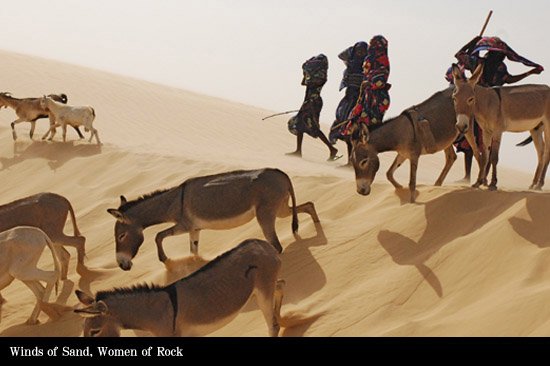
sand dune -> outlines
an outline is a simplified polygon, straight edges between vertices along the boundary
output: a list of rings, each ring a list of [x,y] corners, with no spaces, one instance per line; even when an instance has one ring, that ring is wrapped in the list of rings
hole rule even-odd
[[[394,155],[387,153],[370,197],[357,196],[352,169],[339,167],[343,162],[325,162],[328,153],[320,142],[305,138],[304,159],[287,157],[283,153],[293,150],[295,141],[286,130],[286,117],[260,121],[269,111],[89,69],[0,51],[1,88],[18,96],[35,96],[55,92],[68,93],[70,104],[90,104],[97,110],[96,127],[105,143],[102,147],[76,140],[76,133],[68,131],[69,143],[30,141],[28,137],[29,124],[18,124],[19,141],[13,144],[8,123],[14,119],[13,110],[0,110],[0,204],[42,191],[51,191],[64,195],[72,202],[80,229],[87,238],[88,266],[95,270],[82,278],[75,273],[72,259],[69,280],[63,284],[57,303],[76,306],[75,288],[92,291],[141,282],[168,283],[201,263],[190,263],[187,236],[168,238],[165,248],[178,272],[168,272],[157,259],[153,238],[160,226],[145,230],[145,242],[130,272],[124,272],[115,265],[113,232],[114,220],[105,210],[118,205],[119,194],[131,198],[156,189],[173,186],[190,177],[241,168],[279,167],[290,174],[299,202],[314,200],[322,223],[316,227],[307,215],[300,215],[300,240],[293,239],[289,219],[278,220],[277,229],[284,248],[282,276],[287,282],[282,311],[288,326],[281,333],[288,336],[479,335],[548,335],[550,331],[550,283],[549,231],[550,195],[525,191],[532,176],[500,169],[500,192],[480,191],[454,182],[462,176],[462,160],[456,164],[443,187],[432,186],[445,160],[442,153],[420,159],[418,204],[407,204],[407,191],[395,191],[383,176]],[[1,293],[7,301],[1,309],[0,336],[79,336],[83,322],[75,313],[55,307],[64,314],[52,322],[43,313],[40,326],[23,325],[34,304],[32,293],[17,280]],[[205,258],[212,258],[249,237],[263,237],[256,221],[229,231],[203,231],[199,250]],[[221,336],[265,336],[268,329],[253,302],[230,324],[213,335]],[[401,168],[397,178],[406,183],[408,165]],[[46,131],[48,122],[44,120],[37,127],[39,135]],[[43,266],[51,266],[49,255],[43,255]]]

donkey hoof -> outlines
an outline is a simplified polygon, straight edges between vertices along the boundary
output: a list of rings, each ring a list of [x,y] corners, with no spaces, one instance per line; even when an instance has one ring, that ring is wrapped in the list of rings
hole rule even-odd
[[[40,324],[40,321],[37,319],[29,319],[24,323],[27,325],[35,325]]]
[[[491,191],[495,191],[497,190],[497,186],[495,185],[491,185],[493,184],[489,185],[488,190]]]

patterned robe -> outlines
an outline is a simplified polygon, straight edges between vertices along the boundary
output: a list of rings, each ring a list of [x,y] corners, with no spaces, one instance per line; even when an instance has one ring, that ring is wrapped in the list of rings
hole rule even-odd
[[[336,118],[331,128],[329,139],[332,144],[335,144],[338,139],[343,139],[347,137],[342,134],[346,126],[340,124],[347,119],[359,96],[360,88],[364,78],[362,66],[368,50],[368,44],[365,42],[358,42],[354,45],[340,53],[338,57],[343,61],[346,66],[339,90],[346,88],[345,95],[338,105],[336,112]]]
[[[390,101],[389,90],[392,86],[387,82],[390,71],[389,59],[387,53],[388,42],[383,36],[379,35],[371,39],[368,53],[363,65],[365,79],[362,83],[359,97],[349,116],[350,121],[346,126],[344,134],[349,135],[352,124],[357,123],[364,123],[369,127],[383,122],[383,118],[390,105]]]

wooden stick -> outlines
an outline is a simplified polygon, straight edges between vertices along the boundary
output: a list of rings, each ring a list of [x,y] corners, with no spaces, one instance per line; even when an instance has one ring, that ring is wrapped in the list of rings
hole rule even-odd
[[[493,13],[493,12],[491,9],[490,11],[483,26],[481,31],[479,35],[480,37],[483,36],[484,33],[491,17]]]
[[[264,117],[263,119],[262,117],[262,121],[267,119],[270,118],[277,116],[288,114],[292,113],[299,112],[299,110],[289,110],[291,111],[287,111],[279,113],[278,113]]]

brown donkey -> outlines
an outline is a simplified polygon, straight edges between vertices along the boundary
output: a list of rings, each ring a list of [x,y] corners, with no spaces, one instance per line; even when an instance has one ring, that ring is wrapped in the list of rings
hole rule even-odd
[[[59,253],[62,266],[62,279],[67,279],[68,267],[70,255],[68,251],[58,245],[65,245],[75,247],[77,251],[77,256],[78,260],[77,271],[80,272],[85,269],[84,263],[85,251],[85,239],[80,233],[78,229],[75,216],[74,211],[70,203],[65,197],[52,193],[41,193],[21,199],[0,206],[0,232],[19,226],[30,226],[40,228],[51,240],[59,249]],[[69,213],[73,226],[74,236],[68,236],[63,233],[64,227]]]
[[[411,194],[410,203],[415,202],[416,178],[418,162],[421,155],[434,153],[441,150],[445,150],[446,164],[434,185],[441,185],[456,159],[452,144],[458,135],[458,131],[455,126],[455,114],[451,98],[452,87],[438,92],[420,104],[405,111],[399,115],[368,131],[364,125],[354,133],[352,155],[352,161],[355,171],[357,190],[359,194],[366,195],[370,194],[371,186],[380,165],[378,156],[380,152],[395,151],[399,153],[386,174],[388,179],[395,188],[403,188],[393,177],[394,172],[405,160],[409,159],[411,165],[409,186]],[[472,132],[465,135],[468,141],[475,145]]]
[[[12,97],[10,93],[0,93],[0,108],[9,106],[11,108],[16,112],[18,119],[17,119],[11,123],[13,140],[17,140],[17,135],[15,131],[15,124],[26,121],[31,123],[30,137],[32,140],[34,132],[36,119],[47,118],[51,115],[44,108],[40,106],[40,98],[25,98],[21,99]],[[51,94],[47,96],[60,103],[66,104],[68,100],[66,94]],[[81,139],[84,138],[78,127],[73,127]],[[52,122],[50,117],[50,126]]]
[[[157,246],[159,260],[164,263],[167,258],[162,245],[163,239],[169,236],[189,233],[190,245],[192,254],[198,254],[199,234],[202,229],[222,230],[241,226],[256,217],[266,239],[281,253],[282,248],[275,230],[275,217],[286,217],[292,215],[292,229],[295,234],[298,229],[297,213],[304,212],[310,214],[314,222],[320,222],[313,203],[309,202],[296,206],[296,199],[291,181],[287,174],[279,170],[267,168],[259,170],[242,170],[207,176],[188,179],[176,187],[151,193],[129,202],[121,195],[121,206],[117,209],[113,208],[106,210],[118,220],[115,225],[116,257],[119,266],[124,270],[131,270],[132,262],[144,240],[143,230],[150,226],[169,222],[175,225],[158,233],[155,239]],[[288,206],[289,196],[292,201],[292,207]]]
[[[284,281],[278,279],[281,262],[277,252],[272,245],[262,240],[250,239],[243,242],[233,249],[223,254],[192,274],[165,287],[141,285],[128,288],[98,292],[94,298],[77,290],[76,294],[85,307],[74,311],[85,317],[84,328],[84,336],[120,336],[120,329],[138,329],[148,331],[157,336],[201,336],[221,328],[235,318],[252,295],[254,295],[267,324],[270,336],[277,336],[280,329],[280,310],[282,303]]]
[[[538,162],[531,189],[542,189],[550,157],[550,143],[542,138],[543,128],[538,128],[542,122],[544,129],[544,139],[548,139],[550,135],[550,87],[546,85],[525,85],[489,88],[478,85],[483,72],[483,63],[478,66],[469,80],[462,80],[458,66],[454,63],[452,68],[455,86],[453,97],[456,114],[456,126],[462,132],[471,130],[470,126],[474,116],[483,131],[483,146],[481,160],[484,169],[480,169],[480,173],[474,187],[478,187],[487,182],[488,168],[492,166],[492,178],[488,189],[497,190],[497,167],[500,143],[504,131],[517,132],[530,131],[537,152]]]

